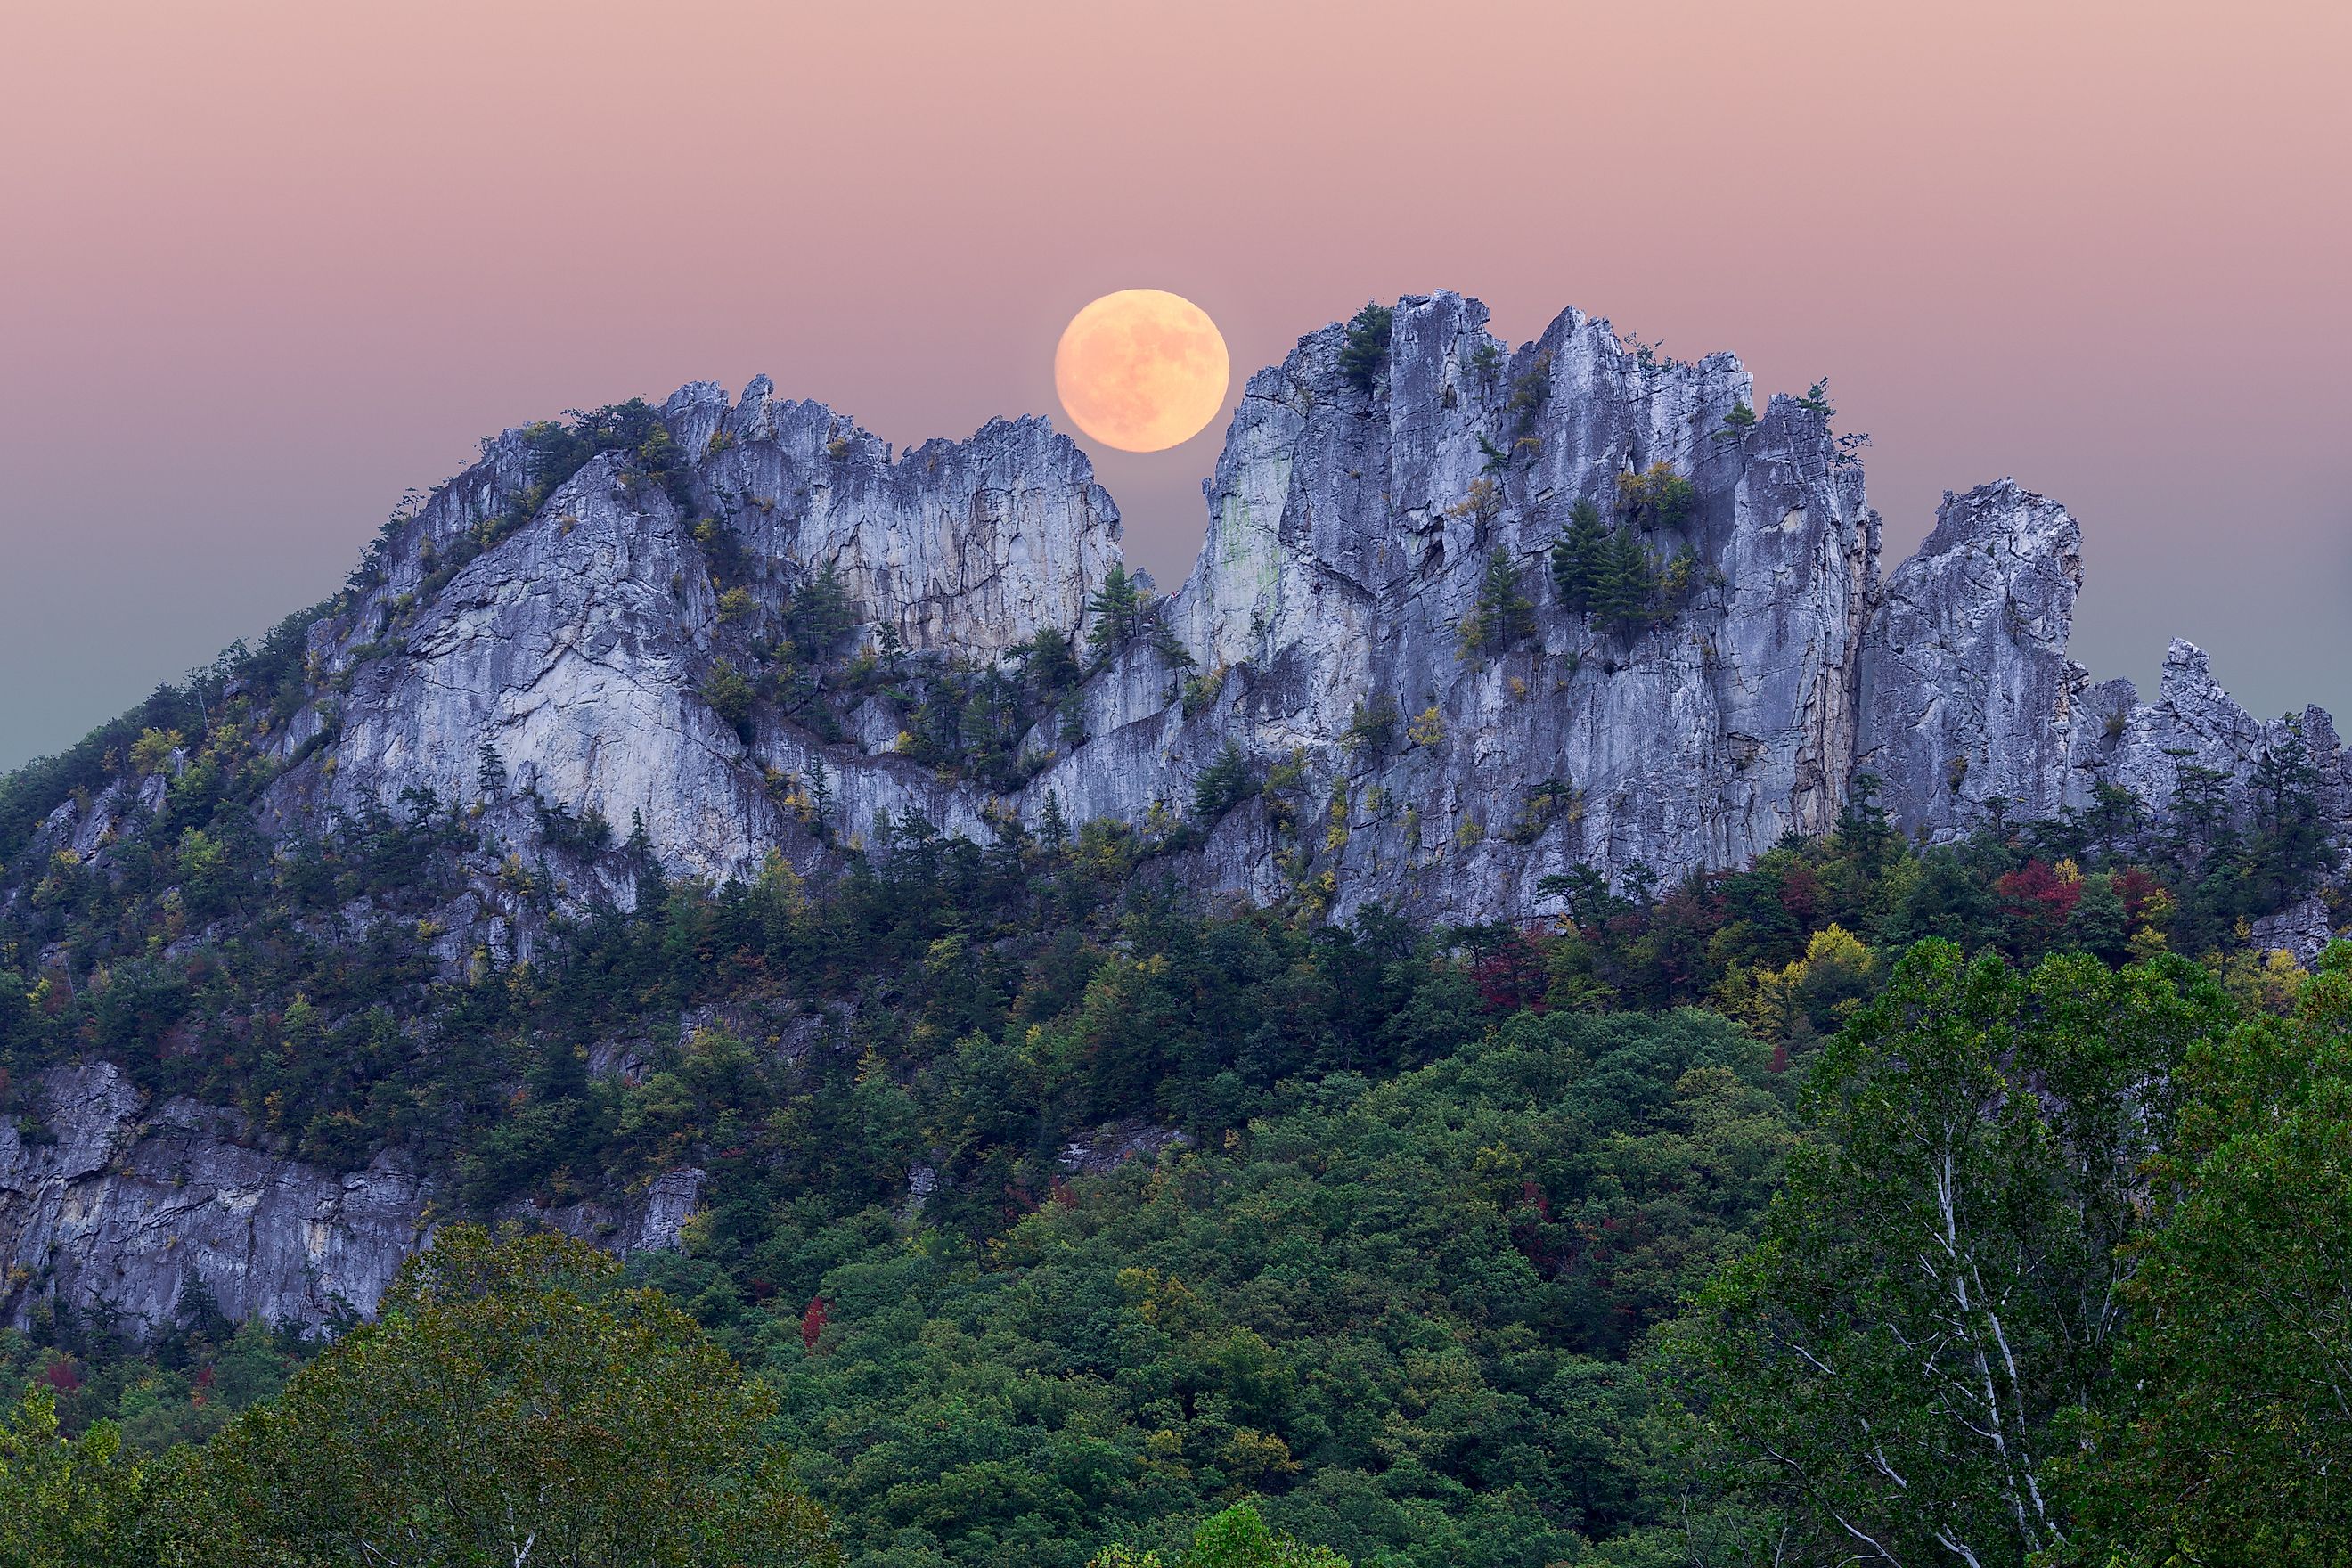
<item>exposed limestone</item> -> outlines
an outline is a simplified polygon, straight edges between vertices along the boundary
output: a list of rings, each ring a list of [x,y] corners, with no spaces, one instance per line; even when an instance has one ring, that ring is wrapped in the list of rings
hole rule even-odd
[[[393,1155],[381,1156],[362,1171],[340,1174],[268,1152],[236,1112],[175,1098],[151,1109],[116,1066],[96,1063],[51,1070],[42,1084],[37,1141],[27,1141],[16,1122],[0,1121],[0,1252],[9,1269],[0,1287],[0,1320],[21,1329],[46,1301],[110,1321],[135,1336],[152,1333],[176,1320],[190,1285],[199,1283],[226,1315],[316,1329],[346,1313],[371,1314],[402,1260],[431,1237],[437,1184]],[[672,1247],[702,1184],[701,1171],[667,1172],[626,1203],[512,1211],[620,1252]]]
[[[2201,768],[2213,777],[2226,810],[2242,813],[2261,760],[2300,745],[2317,773],[2320,813],[2340,831],[2352,821],[2352,781],[2329,715],[2317,709],[2267,723],[2255,721],[2217,684],[2205,652],[2178,638],[2170,644],[2155,702],[2142,705],[2127,679],[2095,684],[2065,653],[2073,604],[2081,583],[2079,527],[2063,508],[2006,479],[1945,500],[1930,538],[1890,575],[1859,652],[1860,742],[1853,766],[1882,780],[1882,800],[1899,825],[1939,839],[1953,837],[2000,814],[2019,821],[2093,808],[2102,787],[2126,792],[2157,819],[2171,812],[2182,780]],[[2326,910],[2310,900],[2266,923],[2277,944],[2306,955],[2325,942]]]
[[[1818,414],[1780,397],[1742,435],[1725,417],[1751,396],[1751,379],[1728,354],[1685,365],[1654,362],[1623,345],[1607,324],[1571,310],[1516,353],[1486,333],[1483,305],[1444,293],[1398,305],[1384,383],[1363,394],[1339,372],[1339,328],[1307,338],[1283,366],[1253,378],[1210,485],[1210,536],[1169,617],[1202,668],[1230,671],[1221,709],[1182,727],[1164,710],[1154,719],[1181,781],[1234,736],[1267,768],[1303,759],[1311,873],[1329,872],[1339,910],[1376,900],[1459,919],[1501,918],[1538,909],[1538,878],[1587,860],[1621,871],[1639,862],[1665,878],[1747,858],[1790,831],[1819,831],[1835,817],[1853,741],[1852,652],[1865,613],[1877,522]],[[1619,632],[1559,607],[1546,556],[1580,498],[1616,514],[1622,481],[1662,463],[1695,490],[1686,517],[1642,531],[1660,562],[1687,547],[1693,576],[1681,604],[1657,624]],[[1521,647],[1465,651],[1459,634],[1496,553],[1516,564],[1538,631]],[[1092,813],[1130,816],[1170,780],[1093,766],[1083,749],[1045,779]],[[1266,846],[1212,844],[1213,884],[1248,888]],[[1361,710],[1397,715],[1388,744],[1349,748],[1349,722]]]
[[[1139,1119],[1096,1128],[1087,1137],[1070,1142],[1055,1159],[1060,1169],[1070,1175],[1104,1175],[1132,1159],[1156,1160],[1165,1149],[1191,1147],[1192,1140],[1182,1131]]]
[[[2160,816],[2200,777],[2239,811],[2263,759],[2305,749],[2330,825],[2352,823],[2352,774],[2326,713],[2258,723],[2220,689],[2200,650],[2175,642],[2151,703],[2121,680],[2095,684],[2065,651],[2081,574],[2079,529],[2063,507],[2006,480],[1947,500],[1922,550],[1879,580],[1879,521],[1817,402],[1774,396],[1751,423],[1752,380],[1731,355],[1664,362],[1573,310],[1517,350],[1490,336],[1478,301],[1443,292],[1397,304],[1387,354],[1369,389],[1342,374],[1338,324],[1251,379],[1205,492],[1209,529],[1192,574],[1027,742],[1027,782],[1004,791],[908,757],[884,681],[824,723],[780,700],[713,707],[726,677],[772,660],[794,592],[830,571],[860,622],[831,656],[983,667],[1047,630],[1083,641],[1089,601],[1118,559],[1119,515],[1077,447],[1031,417],[899,454],[824,405],[693,384],[663,406],[664,477],[608,452],[542,492],[530,432],[513,429],[388,533],[348,602],[310,636],[316,700],[284,727],[262,826],[289,836],[427,790],[554,879],[562,899],[634,900],[634,868],[619,847],[550,850],[543,812],[600,816],[617,840],[635,825],[667,871],[718,879],[826,860],[885,815],[988,841],[1009,821],[1112,819],[1161,836],[1193,816],[1195,784],[1231,744],[1253,786],[1158,862],[1206,896],[1288,899],[1342,916],[1375,900],[1433,920],[1521,919],[1554,911],[1541,879],[1588,863],[1619,880],[1728,866],[1835,821],[1860,771],[1903,828],[1948,839],[1987,820],[2086,809],[2122,788]],[[321,1323],[341,1300],[364,1312],[430,1226],[431,1179],[391,1160],[341,1176],[267,1153],[233,1113],[178,1101],[149,1109],[116,1068],[93,1064],[51,1077],[46,1144],[0,1126],[0,1253],[24,1269],[5,1305],[18,1321],[44,1297],[160,1325],[194,1278],[230,1312]],[[1680,586],[1615,626],[1562,604],[1547,557],[1580,500],[1629,529]],[[488,872],[436,921],[453,970],[479,946],[525,955],[545,920]],[[699,1173],[676,1172],[629,1202],[541,1216],[623,1249],[669,1244],[695,1198]],[[89,860],[162,800],[160,776],[57,808],[43,844]],[[1503,638],[1465,637],[1494,561],[1515,568],[1527,616]],[[2308,900],[2253,933],[2307,956],[2329,934],[2326,907]],[[1647,475],[1688,486],[1671,507],[1626,505],[1624,485]],[[761,1032],[779,1052],[806,1048],[812,1017]],[[599,1043],[597,1070],[632,1071],[628,1042]]]
[[[1882,798],[1900,825],[1946,837],[1984,821],[1989,802],[1998,798],[2019,818],[2053,815],[2078,795],[2071,773],[2080,723],[2102,721],[2085,701],[2089,675],[2064,653],[2073,605],[2081,584],[2080,527],[2063,507],[2005,479],[1957,497],[1947,495],[1927,541],[1889,576],[1860,653],[1858,683],[1861,731],[1856,763],[1882,781]]]

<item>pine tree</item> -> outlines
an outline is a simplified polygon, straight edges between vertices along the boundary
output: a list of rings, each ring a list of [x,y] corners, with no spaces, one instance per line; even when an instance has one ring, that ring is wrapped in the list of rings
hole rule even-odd
[[[837,794],[821,757],[813,760],[808,792],[813,828],[820,838],[830,838],[830,820]]]
[[[1563,607],[1574,615],[1590,611],[1611,539],[1599,508],[1591,500],[1579,500],[1572,509],[1569,529],[1555,539],[1550,551],[1550,571]]]
[[[1392,328],[1392,309],[1370,301],[1349,322],[1339,363],[1342,375],[1360,391],[1372,392],[1389,354]]]
[[[483,741],[478,753],[478,788],[484,800],[495,800],[503,796],[507,787],[507,774],[503,762],[492,742]]]
[[[1517,566],[1506,551],[1496,551],[1490,558],[1472,615],[1462,622],[1460,638],[1465,655],[1502,651],[1536,635],[1533,600],[1525,592]]]
[[[856,624],[856,610],[834,564],[828,563],[821,572],[793,592],[786,611],[787,637],[795,658],[802,663],[814,661],[831,651]]]
[[[625,851],[634,874],[636,910],[649,910],[659,906],[666,895],[667,879],[640,809],[633,809],[631,832],[625,843]]]
[[[1024,676],[1043,696],[1053,697],[1080,682],[1084,675],[1068,636],[1055,627],[1041,628],[1029,641],[1012,651],[1022,661]]]
[[[1655,564],[1634,529],[1622,526],[1611,535],[1591,595],[1592,610],[1598,622],[1622,633],[1636,630],[1648,622],[1656,584]]]
[[[2263,749],[2255,761],[2247,792],[2252,819],[2246,859],[2258,909],[2278,908],[2304,890],[2336,863],[2315,795],[2321,779],[2297,719],[2288,716],[2282,742]]]
[[[1101,587],[1088,601],[1088,612],[1096,618],[1087,638],[1098,664],[1104,662],[1135,636],[1141,626],[1144,602],[1142,591],[1121,564],[1111,565]]]
[[[1216,759],[1195,780],[1194,801],[1196,818],[1203,824],[1213,823],[1248,796],[1253,787],[1248,763],[1235,742],[1228,739]]]
[[[1069,836],[1066,822],[1055,792],[1048,791],[1039,825],[1039,839],[1049,857],[1059,858],[1067,844]]]

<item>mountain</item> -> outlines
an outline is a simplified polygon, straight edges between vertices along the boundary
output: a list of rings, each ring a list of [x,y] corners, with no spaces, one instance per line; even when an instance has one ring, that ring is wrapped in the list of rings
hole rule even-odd
[[[2256,722],[2213,683],[2201,651],[2175,642],[2152,703],[2067,659],[2080,530],[2062,506],[2004,479],[1946,500],[1921,551],[1884,575],[1862,468],[1819,393],[1765,404],[1735,357],[1664,360],[1574,310],[1517,349],[1490,335],[1478,301],[1439,292],[1322,329],[1250,382],[1205,492],[1209,530],[1192,574],[1164,599],[1120,565],[1118,510],[1076,446],[1034,417],[898,453],[824,405],[695,383],[667,400],[503,432],[473,466],[392,521],[344,591],[195,700],[202,724],[237,707],[250,803],[234,826],[291,866],[317,844],[434,832],[446,879],[383,882],[331,910],[339,931],[413,931],[444,975],[541,957],[562,919],[635,907],[647,885],[812,875],[933,831],[998,847],[1063,837],[1111,847],[1194,894],[1346,919],[1377,905],[1430,922],[1521,921],[1553,915],[1579,868],[1643,889],[1748,862],[1790,836],[1822,834],[1872,799],[1901,830],[1944,841],[1993,821],[2120,811],[2154,824],[2242,812],[2291,764],[2332,834],[2352,823],[2352,777],[2327,714]],[[100,1048],[46,1075],[30,1121],[0,1127],[0,1248],[38,1288],[12,1288],[19,1322],[38,1296],[163,1324],[194,1275],[227,1312],[322,1321],[342,1303],[364,1312],[442,1209],[446,1173],[393,1149],[352,1170],[292,1158],[236,1110],[150,1094]],[[132,721],[117,740],[11,782],[7,914],[110,875],[115,844],[168,828],[186,879],[159,962],[200,963],[229,923],[201,891],[218,823],[186,812],[205,762],[165,723]],[[625,1247],[670,1244],[704,1177],[684,1163],[627,1194],[512,1207]],[[111,962],[60,941],[13,962],[56,1003]],[[2328,934],[2327,909],[2306,896],[2268,916],[2254,940],[2307,952]],[[627,1071],[622,1046],[596,1043],[594,1071]],[[131,1024],[124,1038],[163,1052],[169,1031]]]
[[[1118,550],[1119,514],[1076,447],[1034,417],[900,455],[821,404],[776,402],[764,377],[733,403],[707,382],[673,395],[635,449],[602,450],[551,486],[546,426],[508,431],[386,537],[308,642],[312,699],[270,738],[282,766],[263,819],[280,837],[415,790],[486,805],[486,825],[527,844],[548,808],[643,827],[665,868],[719,878],[753,873],[771,849],[810,864],[887,812],[987,841],[1006,817],[1037,829],[1050,796],[1068,823],[1190,815],[1200,778],[1233,742],[1253,779],[1284,768],[1300,809],[1286,820],[1255,801],[1206,823],[1181,866],[1200,889],[1270,900],[1323,876],[1336,913],[1372,901],[1459,921],[1542,915],[1539,877],[1587,862],[1616,874],[1642,863],[1666,881],[1832,826],[1861,772],[1898,826],[1948,837],[2002,799],[2020,818],[2088,806],[2105,782],[2165,812],[2182,764],[2219,771],[2238,789],[2285,726],[2256,723],[2213,684],[2200,651],[2176,642],[2153,705],[2121,680],[2095,686],[2064,652],[2080,573],[2078,526],[2063,507],[2003,480],[1947,500],[1922,551],[1881,580],[1877,516],[1821,408],[1781,395],[1743,428],[1753,381],[1728,354],[1685,365],[1627,350],[1606,323],[1570,310],[1517,351],[1488,335],[1478,302],[1442,293],[1400,303],[1376,380],[1359,387],[1341,366],[1347,328],[1328,327],[1251,381],[1206,493],[1211,527],[1194,570],[1047,713],[998,703],[984,743],[909,731],[919,703],[1053,633],[1079,647]],[[1563,612],[1547,562],[1580,500],[1634,538],[1664,585],[1623,620]],[[779,658],[800,593],[828,572],[851,606],[841,636]],[[1524,627],[1475,647],[1464,636],[1498,560],[1528,601]],[[557,860],[568,892],[629,902],[632,884],[618,851]],[[2344,760],[2326,715],[2298,720],[2339,823],[2347,816]],[[121,793],[52,816],[44,836],[86,850],[127,803]],[[485,888],[453,924],[449,943],[525,942]],[[820,775],[830,787],[822,824],[799,802]],[[508,787],[484,789],[486,754]]]
[[[990,714],[1007,767],[899,740],[910,716],[891,689],[1001,660],[1044,631],[1083,643],[1089,603],[1118,560],[1119,515],[1077,448],[1034,417],[900,455],[820,404],[775,402],[764,377],[731,405],[711,383],[684,387],[661,408],[658,479],[625,450],[602,452],[551,489],[529,431],[509,431],[382,544],[341,608],[310,631],[319,699],[285,729],[268,816],[280,833],[416,788],[473,801],[487,746],[512,780],[490,821],[525,841],[537,832],[528,800],[644,826],[666,868],[719,877],[751,873],[771,848],[807,862],[827,847],[775,781],[831,780],[826,825],[854,839],[883,811],[986,839],[998,815],[1037,827],[1050,795],[1071,824],[1189,812],[1199,779],[1231,741],[1254,777],[1290,767],[1300,810],[1288,824],[1254,804],[1208,823],[1184,872],[1200,889],[1268,900],[1328,873],[1336,912],[1373,900],[1463,921],[1542,914],[1539,877],[1581,863],[1660,875],[1740,863],[1787,834],[1827,829],[1863,771],[1899,826],[1950,835],[2001,797],[2020,817],[2088,805],[2105,781],[2166,810],[2182,761],[2242,781],[2282,729],[2255,723],[2212,683],[2200,651],[2176,643],[2158,700],[2144,706],[2126,681],[2095,686],[2063,653],[2080,574],[2078,526],[2062,507],[2004,480],[1948,500],[1921,552],[1881,581],[1877,517],[1821,409],[1779,395],[1745,428],[1725,423],[1753,396],[1752,380],[1728,354],[1677,364],[1630,351],[1605,323],[1571,310],[1517,351],[1488,335],[1478,302],[1442,293],[1400,303],[1372,384],[1352,384],[1335,325],[1251,380],[1206,492],[1210,528],[1192,574],[1054,713]],[[1561,612],[1546,564],[1580,500],[1626,528],[1676,587],[1621,623]],[[895,645],[879,674],[796,703],[760,686],[799,590],[830,568],[856,620],[815,665]],[[1498,557],[1531,602],[1525,632],[1466,652],[1462,631]],[[2342,821],[2344,766],[2330,721],[2315,709],[2301,721]],[[561,868],[576,895],[631,896],[612,858]],[[749,677],[757,695],[732,721],[711,701],[720,664]]]

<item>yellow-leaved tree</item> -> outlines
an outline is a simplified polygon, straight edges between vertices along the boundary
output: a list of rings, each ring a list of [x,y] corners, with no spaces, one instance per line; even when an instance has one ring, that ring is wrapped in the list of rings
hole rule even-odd
[[[479,1226],[457,1226],[404,1267],[375,1321],[350,1332],[297,1374],[278,1400],[247,1412],[214,1440],[204,1459],[203,1517],[181,1521],[191,1561],[298,1565],[641,1564],[649,1567],[804,1568],[835,1561],[826,1517],[789,1476],[785,1458],[760,1441],[774,1399],[658,1291],[626,1287],[608,1254],[551,1233],[493,1235]]]

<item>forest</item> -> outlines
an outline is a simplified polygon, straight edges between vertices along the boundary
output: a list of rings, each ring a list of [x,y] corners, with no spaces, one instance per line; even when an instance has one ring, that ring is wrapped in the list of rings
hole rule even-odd
[[[42,1074],[78,1058],[117,1061],[143,1091],[235,1107],[257,1148],[345,1171],[393,1148],[448,1172],[453,1221],[623,1190],[685,1163],[710,1173],[679,1249],[626,1259],[507,1227],[451,1224],[368,1323],[308,1341],[288,1325],[227,1321],[199,1290],[160,1342],[53,1306],[30,1269],[5,1283],[24,1331],[0,1336],[0,1562],[1041,1563],[1686,1564],[1846,1563],[2159,1564],[2352,1561],[2352,946],[2303,967],[2251,945],[2251,921],[2331,879],[2306,757],[2271,755],[2242,811],[2194,778],[2162,821],[2118,791],[2059,821],[1989,820],[1957,844],[1914,844],[1885,823],[1863,779],[1835,830],[1676,884],[1582,869],[1545,884],[1554,916],[1527,926],[1430,927],[1385,911],[1204,905],[1174,875],[1185,827],[1058,823],[988,846],[887,819],[808,875],[782,861],[722,887],[666,878],[635,835],[543,805],[533,842],[493,841],[470,804],[415,792],[289,844],[254,827],[269,712],[300,680],[301,620],[0,787],[0,852],[25,894],[0,911],[0,1114],[40,1140]],[[485,874],[550,931],[534,955],[436,956],[436,911]],[[95,868],[32,831],[59,801],[121,783],[148,795]],[[572,856],[627,866],[635,907],[557,908],[550,868]],[[591,1070],[616,1045],[638,1070]]]

